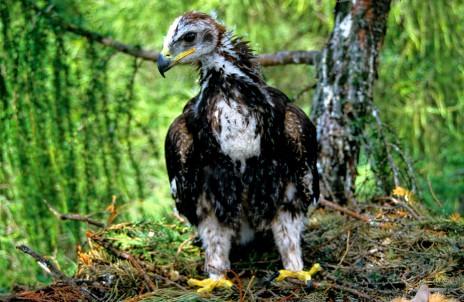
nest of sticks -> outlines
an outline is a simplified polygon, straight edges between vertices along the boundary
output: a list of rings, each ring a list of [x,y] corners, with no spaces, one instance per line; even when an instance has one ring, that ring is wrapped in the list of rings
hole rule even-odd
[[[434,218],[414,203],[403,198],[389,197],[375,202],[358,204],[350,210],[326,201],[322,201],[322,207],[313,210],[309,216],[303,240],[304,257],[307,267],[316,262],[321,264],[323,271],[314,276],[311,288],[296,281],[269,282],[271,275],[281,268],[279,255],[272,245],[259,243],[246,249],[231,250],[232,269],[228,275],[235,285],[231,290],[216,290],[207,297],[200,296],[186,282],[188,278],[205,278],[202,267],[203,255],[194,231],[178,221],[170,222],[165,221],[115,224],[87,231],[87,244],[77,250],[78,269],[74,276],[65,276],[50,261],[23,245],[18,248],[36,259],[55,279],[54,283],[43,288],[23,290],[0,299],[8,301],[123,301],[128,302],[173,301],[391,301],[396,297],[412,297],[420,285],[426,284],[434,292],[439,292],[448,297],[464,302],[464,221],[461,217]]]

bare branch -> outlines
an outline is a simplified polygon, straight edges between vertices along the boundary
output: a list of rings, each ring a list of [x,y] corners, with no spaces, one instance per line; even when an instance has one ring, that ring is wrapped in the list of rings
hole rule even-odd
[[[36,11],[48,17],[52,23],[64,30],[85,38],[90,41],[96,42],[128,55],[149,61],[156,62],[160,52],[145,49],[139,46],[127,44],[114,39],[67,22],[53,11],[52,9],[42,9],[32,2],[28,4]],[[282,51],[274,53],[264,54],[257,55],[256,61],[263,67],[271,66],[295,64],[299,64],[314,65],[319,55],[320,51],[312,51],[298,50],[296,51]]]
[[[93,294],[88,288],[79,286],[76,285],[76,280],[67,276],[56,267],[50,260],[39,254],[26,245],[19,245],[15,248],[32,257],[44,271],[51,275],[55,281],[59,281],[72,286],[73,287],[77,287],[80,292],[91,301],[102,301],[98,297]]]
[[[48,273],[56,280],[66,280],[67,276],[58,269],[51,261],[40,255],[34,251],[29,247],[25,245],[17,245],[16,248],[26,254],[27,254],[36,260],[39,265],[42,269]]]
[[[257,56],[257,60],[260,65],[264,67],[274,66],[281,65],[298,64],[315,65],[318,59],[320,52],[315,50],[311,51],[299,50],[294,51],[282,51],[274,53],[268,54],[261,54]]]
[[[87,30],[68,23],[60,22],[60,26],[65,30],[81,36],[89,40],[94,41],[123,53],[148,61],[156,62],[160,52],[144,49],[138,46],[126,44],[108,37],[102,35],[98,33]],[[298,64],[314,65],[320,52],[318,51],[308,51],[299,50],[295,51],[281,51],[276,53],[264,54],[258,55],[256,59],[259,64],[264,67],[281,65]]]
[[[325,199],[320,199],[320,204],[326,207],[328,207],[340,212],[344,213],[347,215],[365,222],[368,223],[372,223],[372,219],[366,216],[345,208],[333,202],[329,201]]]
[[[97,42],[105,46],[112,48],[117,51],[135,57],[145,60],[156,62],[159,54],[159,52],[144,49],[138,46],[126,44],[95,32],[90,31],[72,24],[64,22],[62,19],[54,15],[52,17],[56,24],[64,30],[68,31],[85,38],[91,41]]]
[[[52,213],[58,218],[62,220],[68,220],[85,222],[92,225],[102,228],[103,227],[105,227],[105,224],[98,221],[92,219],[86,216],[84,216],[80,214],[71,213],[65,214],[61,213],[50,205],[47,201],[44,200],[44,202]]]

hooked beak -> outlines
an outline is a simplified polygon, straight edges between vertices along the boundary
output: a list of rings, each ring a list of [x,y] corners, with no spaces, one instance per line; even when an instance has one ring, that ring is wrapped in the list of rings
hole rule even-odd
[[[160,73],[163,77],[165,77],[164,73],[180,62],[181,60],[190,55],[194,53],[196,50],[195,48],[191,48],[179,54],[173,59],[171,59],[171,56],[168,51],[163,50],[158,57],[157,62],[157,66]]]
[[[172,60],[168,57],[167,57],[160,53],[157,60],[157,66],[160,73],[163,77],[165,77],[164,72],[168,71],[173,65],[172,64]]]

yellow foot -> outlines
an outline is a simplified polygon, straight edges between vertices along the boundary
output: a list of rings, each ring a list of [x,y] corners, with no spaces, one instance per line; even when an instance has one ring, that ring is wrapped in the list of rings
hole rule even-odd
[[[322,270],[322,269],[319,263],[315,263],[309,271],[300,271],[296,272],[285,270],[279,270],[279,273],[275,280],[279,282],[280,281],[282,281],[287,278],[294,278],[305,282],[306,283],[311,280],[312,276],[318,272]]]
[[[194,286],[201,287],[196,291],[200,294],[206,294],[211,292],[216,288],[230,288],[234,285],[233,284],[230,280],[224,279],[226,278],[215,279],[207,278],[209,279],[200,280],[194,279],[190,279],[187,281],[188,285],[193,287]]]

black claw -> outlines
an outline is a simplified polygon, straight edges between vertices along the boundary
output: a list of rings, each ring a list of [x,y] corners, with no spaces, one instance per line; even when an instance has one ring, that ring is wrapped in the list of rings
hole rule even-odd
[[[265,283],[266,286],[269,286],[273,280],[274,281],[279,275],[279,272],[277,271],[278,272],[274,272]]]
[[[313,287],[313,282],[311,279],[307,281],[306,284],[306,289],[309,290]]]

